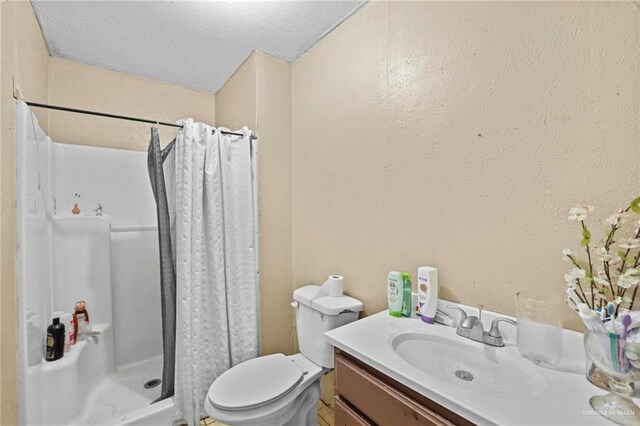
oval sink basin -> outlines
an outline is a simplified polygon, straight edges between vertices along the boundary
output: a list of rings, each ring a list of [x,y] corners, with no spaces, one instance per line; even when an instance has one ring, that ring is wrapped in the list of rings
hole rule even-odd
[[[405,361],[426,374],[469,390],[516,396],[532,396],[542,393],[545,388],[544,380],[531,364],[522,359],[504,354],[505,348],[498,348],[485,345],[481,348],[448,338],[421,333],[403,333],[391,338],[391,344],[395,352]]]

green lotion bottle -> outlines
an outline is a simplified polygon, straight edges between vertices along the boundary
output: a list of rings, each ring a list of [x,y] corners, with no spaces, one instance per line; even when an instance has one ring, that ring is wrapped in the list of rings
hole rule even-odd
[[[411,275],[403,271],[401,274],[403,281],[403,295],[402,316],[411,317],[413,309],[412,302],[412,290]]]
[[[404,287],[403,280],[401,273],[396,271],[392,271],[388,273],[387,288],[388,309],[391,316],[398,317],[402,317],[402,311],[404,295],[403,288]]]

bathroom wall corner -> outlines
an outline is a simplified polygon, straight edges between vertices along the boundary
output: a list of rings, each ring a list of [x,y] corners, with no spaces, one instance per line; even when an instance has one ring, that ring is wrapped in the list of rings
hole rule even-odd
[[[288,354],[293,352],[293,318],[290,306],[292,288],[291,237],[291,106],[290,63],[255,50],[236,71],[216,94],[216,125],[233,129],[238,129],[246,125],[258,135],[259,157],[258,163],[259,170],[260,286],[260,304],[261,354],[282,353]]]
[[[0,7],[0,129],[0,311],[0,340],[2,344],[0,350],[0,425],[18,424],[17,332],[16,303],[16,212],[15,197],[16,183],[15,108],[14,89],[19,88],[24,99],[40,102],[46,102],[48,98],[47,78],[49,54],[30,2],[1,2]],[[46,110],[34,111],[42,128],[47,129],[48,117]]]
[[[286,354],[294,352],[295,320],[290,304],[293,289],[292,274],[292,122],[291,95],[291,63],[257,50],[256,83],[257,107],[256,112],[256,127],[259,138],[260,148],[259,166],[260,170],[259,190],[260,198],[260,227],[261,237],[260,246],[261,268],[261,308],[269,310],[262,316],[263,353],[273,353],[282,352]]]

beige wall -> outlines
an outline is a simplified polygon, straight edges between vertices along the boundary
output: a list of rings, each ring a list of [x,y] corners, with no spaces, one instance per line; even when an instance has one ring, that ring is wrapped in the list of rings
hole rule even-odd
[[[255,128],[257,124],[257,98],[256,94],[257,76],[257,52],[253,52],[245,61],[225,83],[221,89],[216,93],[216,109],[218,113],[216,117],[216,125],[233,129],[239,129],[245,125],[249,127],[257,133]]]
[[[217,125],[234,129],[247,125],[259,136],[259,189],[260,265],[261,353],[266,354],[282,352],[289,353],[293,350],[293,328],[292,313],[289,306],[292,291],[291,214],[291,107],[290,63],[260,52],[254,52],[216,94]]]
[[[2,1],[0,5],[0,130],[0,303],[0,424],[5,425],[17,424],[18,415],[16,313],[16,270],[15,266],[16,244],[15,176],[15,102],[13,98],[14,87],[27,99],[39,102],[47,102],[47,79],[48,53],[30,3],[15,3]],[[37,111],[37,115],[42,128],[47,129],[47,111]]]
[[[293,321],[293,312],[290,306],[292,295],[292,161],[291,64],[259,51],[257,57],[257,130],[259,137],[259,186],[261,285],[262,353],[291,353],[294,334]]]
[[[364,301],[367,315],[386,308],[385,278],[389,270],[407,270],[415,276],[417,266],[430,265],[439,268],[441,297],[513,315],[515,292],[537,290],[559,299],[564,291],[562,248],[579,249],[579,226],[566,220],[566,209],[581,201],[596,205],[595,217],[605,216],[637,196],[640,183],[638,56],[638,4],[630,3],[378,2],[368,4],[293,64],[293,278],[296,285],[320,280],[329,273],[344,274],[347,293]],[[561,313],[569,327],[580,327],[576,316],[567,308]]]
[[[514,294],[518,291],[545,292],[547,297],[560,298],[564,290],[562,248],[579,249],[579,228],[566,220],[567,209],[580,201],[596,205],[595,217],[605,216],[637,196],[640,186],[638,4],[629,3],[383,2],[369,3],[294,63],[292,69],[293,115],[293,278],[295,286],[321,281],[329,272],[345,275],[345,291],[364,302],[366,315],[386,309],[385,278],[389,270],[407,270],[415,277],[417,266],[430,265],[439,268],[441,297],[471,305],[483,304],[490,310],[514,314]],[[567,308],[560,313],[568,327],[581,328],[578,317]],[[322,381],[322,400],[332,401],[333,388],[330,376]]]
[[[52,57],[49,63],[49,100],[50,104],[174,123],[181,118],[192,118],[197,121],[213,124],[215,120],[215,94],[189,89],[163,82]],[[50,119],[49,134],[56,141],[67,143],[146,151],[150,134],[150,124],[56,111],[51,110],[49,114]],[[160,126],[159,131],[163,144],[175,137],[177,129],[166,126]]]

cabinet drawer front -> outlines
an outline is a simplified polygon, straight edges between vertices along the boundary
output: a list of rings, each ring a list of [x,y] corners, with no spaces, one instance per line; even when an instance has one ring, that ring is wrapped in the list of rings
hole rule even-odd
[[[363,369],[343,357],[336,357],[336,392],[341,398],[346,400],[378,425],[385,426],[405,425],[410,426],[453,426],[453,424],[436,413],[417,403],[386,384]]]
[[[355,411],[350,408],[340,397],[336,397],[334,401],[334,426],[373,426],[368,421]]]

